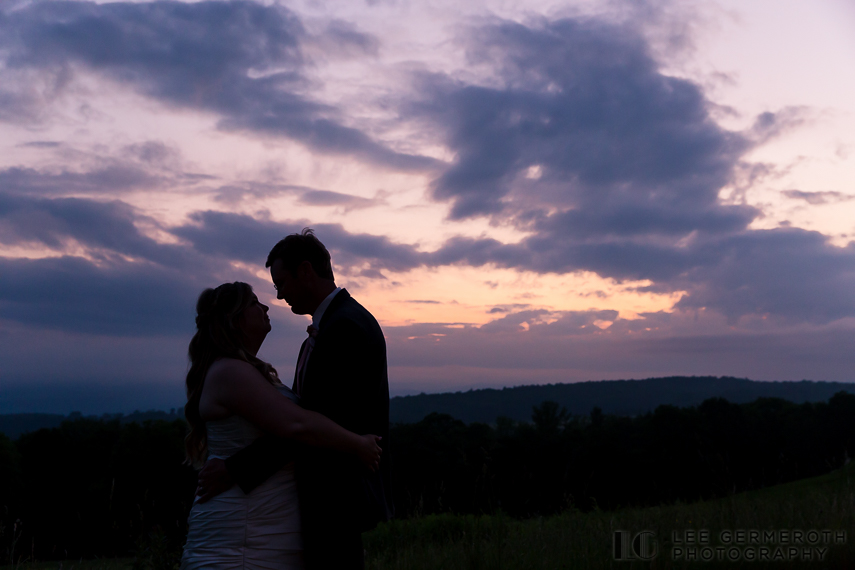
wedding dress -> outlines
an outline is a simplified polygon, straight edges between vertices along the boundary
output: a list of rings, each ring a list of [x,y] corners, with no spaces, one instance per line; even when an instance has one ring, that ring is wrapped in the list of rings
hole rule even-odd
[[[211,569],[220,570],[296,570],[304,568],[303,563],[299,508],[292,461],[247,495],[236,485],[205,503],[195,502],[190,513],[188,535],[181,562],[181,570]],[[263,433],[241,416],[232,416],[224,419],[206,422],[209,458],[227,458],[254,441]],[[296,402],[297,398],[287,386],[277,386],[280,392]]]

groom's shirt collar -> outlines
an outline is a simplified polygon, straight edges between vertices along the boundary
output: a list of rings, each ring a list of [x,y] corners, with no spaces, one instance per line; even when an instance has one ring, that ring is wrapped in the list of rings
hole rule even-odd
[[[342,289],[341,287],[336,287],[336,289],[329,294],[320,304],[312,316],[312,326],[317,329],[318,329],[321,321],[326,310],[334,298]]]

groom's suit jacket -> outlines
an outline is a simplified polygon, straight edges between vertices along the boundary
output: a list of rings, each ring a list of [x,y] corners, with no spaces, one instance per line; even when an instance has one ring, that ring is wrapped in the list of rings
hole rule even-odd
[[[378,522],[390,519],[393,513],[390,481],[391,465],[388,446],[389,400],[385,339],[378,323],[370,313],[342,289],[332,300],[320,321],[314,347],[307,362],[299,402],[304,408],[321,413],[345,428],[359,434],[371,433],[384,437],[380,444],[383,449],[379,470],[375,473],[368,472],[355,457],[315,447],[300,447],[297,459],[297,483],[305,533],[329,531],[360,532],[374,527]],[[225,461],[229,472],[243,490],[248,493],[293,458],[297,446],[271,436],[265,436]],[[301,353],[307,348],[304,341]]]

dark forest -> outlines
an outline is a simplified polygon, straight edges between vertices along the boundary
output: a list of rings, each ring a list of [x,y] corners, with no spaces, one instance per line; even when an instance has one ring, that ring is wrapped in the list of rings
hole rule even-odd
[[[394,424],[390,434],[393,463],[395,500],[399,519],[438,513],[477,514],[503,513],[519,519],[575,509],[586,510],[667,504],[719,497],[825,473],[846,464],[855,449],[855,395],[840,392],[826,402],[797,404],[778,399],[760,399],[743,405],[712,398],[695,407],[659,406],[654,412],[634,417],[611,416],[596,408],[586,416],[574,415],[550,400],[533,408],[530,423],[498,418],[494,425],[465,423],[447,415],[432,413],[416,424]],[[79,418],[63,422],[59,427],[27,433],[14,441],[0,435],[0,504],[2,508],[2,550],[7,561],[22,553],[41,560],[134,555],[155,534],[180,549],[195,484],[195,472],[182,464],[185,426],[182,420],[123,424],[118,420]]]

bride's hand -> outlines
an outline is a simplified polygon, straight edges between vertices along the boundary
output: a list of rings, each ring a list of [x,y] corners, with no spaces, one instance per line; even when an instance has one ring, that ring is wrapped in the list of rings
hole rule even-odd
[[[362,442],[358,449],[357,454],[361,462],[373,472],[378,471],[380,459],[382,452],[379,443],[382,439],[381,437],[371,434],[360,436]]]

